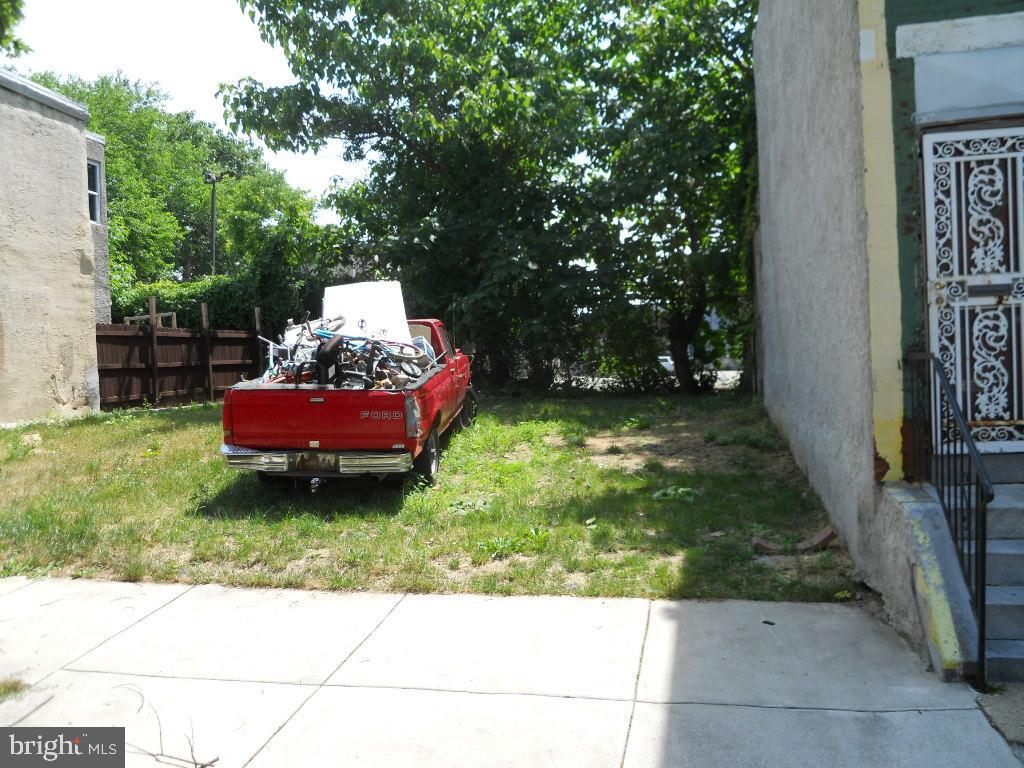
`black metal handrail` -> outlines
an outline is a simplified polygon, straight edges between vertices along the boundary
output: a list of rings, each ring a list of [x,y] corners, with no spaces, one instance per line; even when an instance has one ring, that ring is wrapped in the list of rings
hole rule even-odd
[[[911,372],[911,421],[913,425],[913,458],[908,476],[913,480],[931,483],[937,491],[962,568],[976,619],[978,636],[978,655],[976,677],[979,685],[985,685],[986,633],[985,601],[987,541],[987,507],[994,497],[994,488],[943,364],[933,355],[922,352],[910,352],[906,361]]]

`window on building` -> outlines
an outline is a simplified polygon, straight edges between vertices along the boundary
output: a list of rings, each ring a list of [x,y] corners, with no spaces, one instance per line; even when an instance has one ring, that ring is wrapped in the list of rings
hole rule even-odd
[[[100,165],[96,162],[90,161],[87,163],[88,205],[90,220],[95,223],[101,223],[100,210],[101,201],[100,192]]]

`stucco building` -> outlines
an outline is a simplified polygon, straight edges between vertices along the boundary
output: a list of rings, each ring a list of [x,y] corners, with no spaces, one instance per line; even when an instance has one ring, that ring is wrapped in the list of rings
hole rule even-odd
[[[95,330],[97,319],[109,321],[110,305],[105,199],[103,138],[86,132],[88,113],[85,107],[19,76],[0,70],[0,219],[0,423],[87,412],[99,407]]]
[[[990,678],[1024,678],[1024,484],[1024,420],[1024,48],[1024,2],[1012,0],[762,0],[755,44],[760,171],[760,235],[757,282],[761,384],[766,405],[817,490],[867,582],[882,592],[894,621],[927,649],[934,665],[948,677],[977,671],[978,652],[986,654]],[[939,374],[945,374],[997,496],[984,513],[980,475],[973,472],[967,439],[957,441],[955,418],[941,399]],[[972,557],[977,537],[988,540],[987,574]],[[950,462],[930,459],[932,453],[949,448]],[[937,474],[957,460],[961,463],[941,478]],[[937,487],[947,488],[944,508]]]

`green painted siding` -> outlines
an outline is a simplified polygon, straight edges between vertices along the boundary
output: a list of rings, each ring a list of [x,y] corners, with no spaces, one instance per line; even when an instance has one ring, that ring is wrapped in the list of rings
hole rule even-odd
[[[925,271],[922,221],[921,172],[918,135],[913,119],[915,108],[913,59],[896,59],[895,39],[897,27],[902,25],[1012,12],[1024,11],[1024,0],[886,0],[887,43],[892,76],[893,122],[895,149],[900,276],[902,303],[902,342],[904,351],[913,346],[925,346]]]

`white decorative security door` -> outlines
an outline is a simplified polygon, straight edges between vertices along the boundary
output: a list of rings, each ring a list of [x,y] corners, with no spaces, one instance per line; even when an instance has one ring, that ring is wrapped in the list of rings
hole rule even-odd
[[[1021,240],[1024,232],[1024,125],[1012,128],[935,133],[924,136],[923,146],[928,268],[928,296],[931,351],[937,355],[953,386],[981,451],[1024,451],[1024,314],[1024,271]]]

